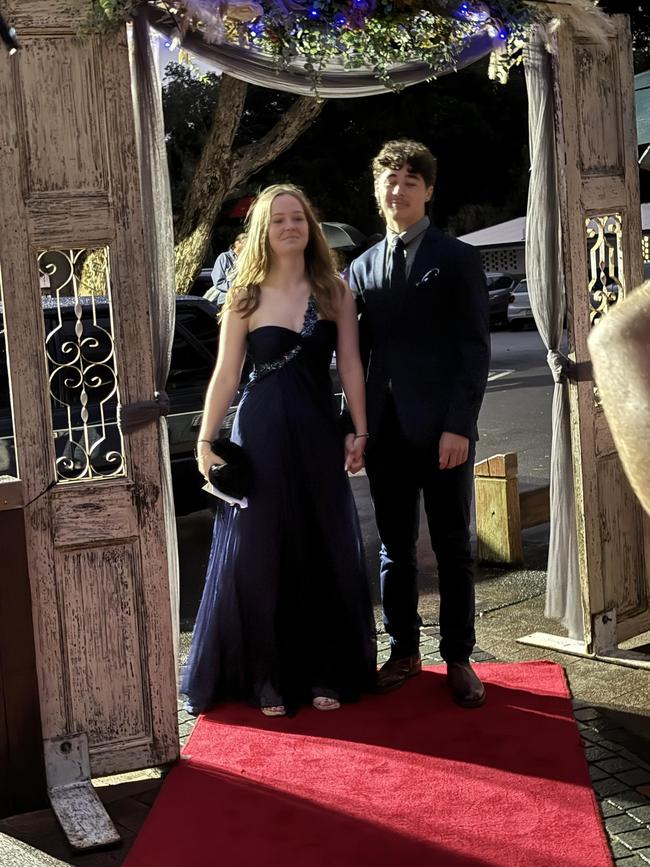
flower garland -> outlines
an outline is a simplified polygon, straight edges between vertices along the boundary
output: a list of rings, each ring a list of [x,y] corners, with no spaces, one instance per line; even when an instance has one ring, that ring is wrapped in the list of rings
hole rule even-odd
[[[433,77],[452,66],[470,38],[482,28],[484,23],[440,14],[425,8],[416,0],[353,0],[275,0],[259,20],[237,27],[237,36],[252,47],[279,58],[286,66],[300,56],[306,69],[316,75],[324,64],[337,60],[347,69],[370,67],[380,79],[390,84],[390,66],[416,60],[429,64]],[[510,35],[497,23],[494,32],[502,31],[505,43]]]
[[[177,24],[180,38],[189,30],[201,30],[207,42],[229,43],[261,52],[273,58],[282,69],[298,62],[311,76],[317,89],[320,72],[329,64],[340,63],[346,69],[371,68],[376,76],[391,88],[390,67],[414,61],[428,63],[432,77],[452,67],[471,38],[486,30],[496,45],[490,66],[490,76],[505,81],[510,68],[520,61],[528,30],[533,24],[559,18],[570,9],[572,15],[597,16],[598,27],[606,18],[596,5],[597,0],[417,0],[95,0],[91,29],[98,30],[126,21],[143,5],[149,3],[169,13]]]

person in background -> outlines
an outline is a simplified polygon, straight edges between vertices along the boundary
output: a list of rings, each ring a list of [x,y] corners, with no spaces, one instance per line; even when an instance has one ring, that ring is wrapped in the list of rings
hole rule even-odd
[[[241,252],[246,238],[245,232],[238,234],[230,248],[219,255],[216,260],[212,272],[213,287],[206,292],[204,297],[208,300],[215,302],[220,306],[225,302],[226,294],[230,285],[230,279],[236,263],[237,258]]]

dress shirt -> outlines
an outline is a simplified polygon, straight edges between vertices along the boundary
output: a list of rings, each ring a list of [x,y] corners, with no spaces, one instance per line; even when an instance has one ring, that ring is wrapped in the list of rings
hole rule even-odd
[[[428,216],[424,216],[403,232],[397,233],[387,227],[386,237],[387,241],[386,248],[386,256],[384,264],[384,274],[388,275],[390,257],[391,257],[394,240],[397,236],[401,238],[406,248],[406,275],[408,279],[414,261],[421,242],[426,231],[430,225],[430,221]]]

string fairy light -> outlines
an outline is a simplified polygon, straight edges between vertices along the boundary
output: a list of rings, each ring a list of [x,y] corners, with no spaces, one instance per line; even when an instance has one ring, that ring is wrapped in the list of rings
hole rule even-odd
[[[7,48],[10,55],[14,55],[21,47],[18,42],[15,28],[7,23],[0,13],[0,38],[4,43]]]

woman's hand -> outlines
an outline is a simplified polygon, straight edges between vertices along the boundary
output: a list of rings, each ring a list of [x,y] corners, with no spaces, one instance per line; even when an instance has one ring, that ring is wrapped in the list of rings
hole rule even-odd
[[[352,474],[358,473],[365,466],[364,456],[366,441],[366,437],[357,437],[353,434],[347,434],[345,440],[345,450],[346,454],[345,465],[345,469]]]
[[[208,474],[210,468],[216,464],[221,465],[226,463],[222,458],[217,455],[208,447],[203,451],[197,453],[197,462],[199,471],[207,481],[209,481]]]

